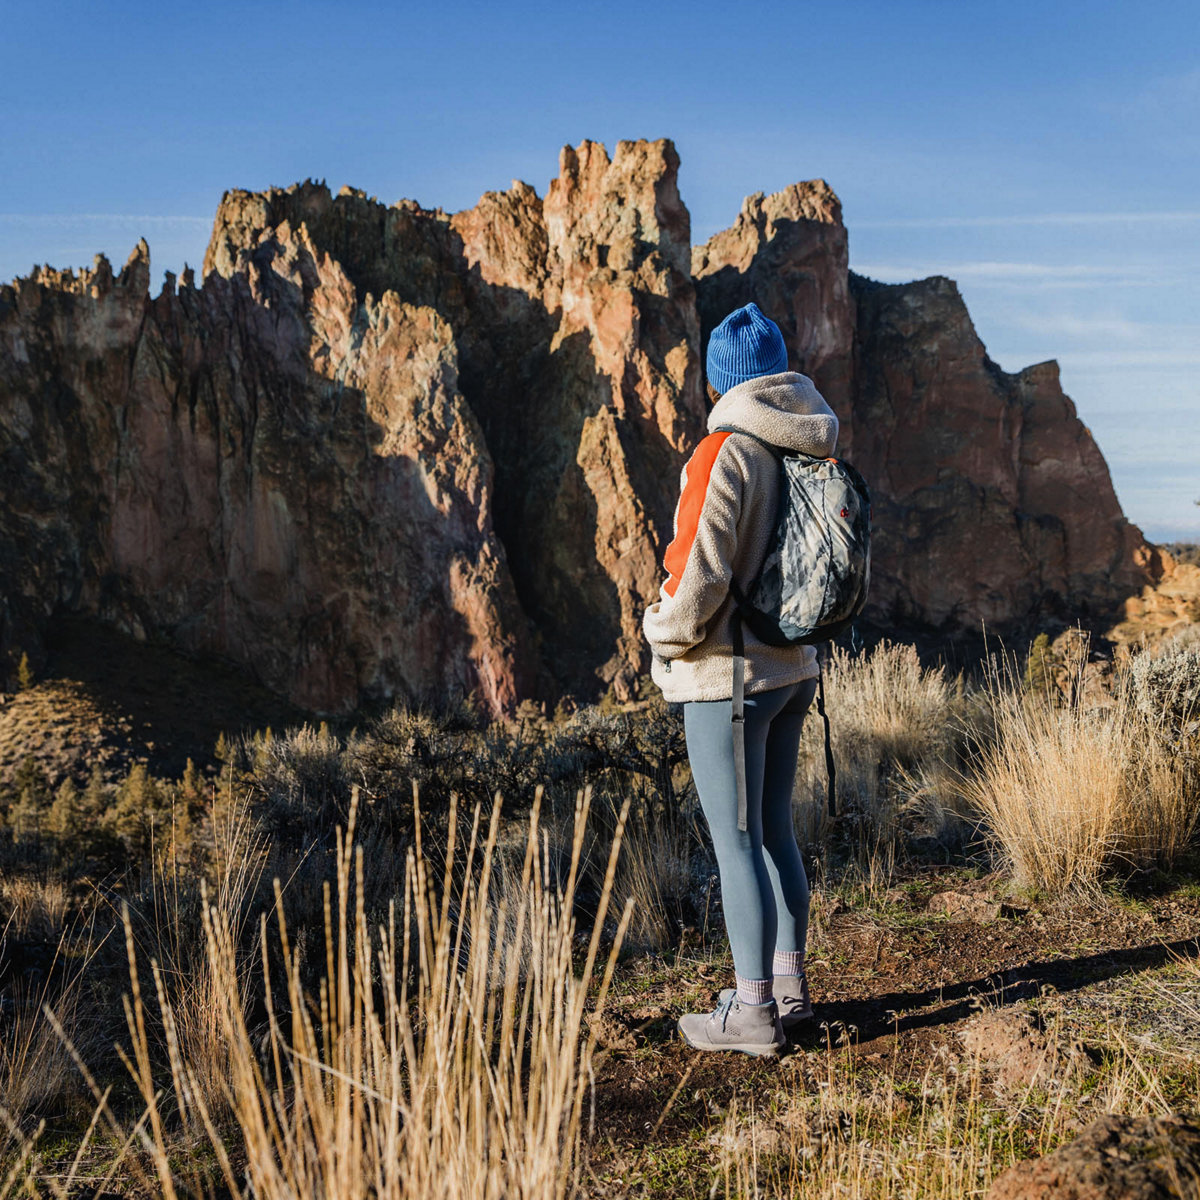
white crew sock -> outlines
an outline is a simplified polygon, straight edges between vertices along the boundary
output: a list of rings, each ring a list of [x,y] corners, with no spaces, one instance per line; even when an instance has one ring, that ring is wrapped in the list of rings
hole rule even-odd
[[[805,952],[788,952],[776,950],[773,956],[773,971],[775,975],[789,975],[798,976],[804,971]]]
[[[773,982],[772,978],[762,979],[747,979],[735,974],[738,996],[742,1003],[754,1005],[761,1005],[770,1002],[773,998]]]

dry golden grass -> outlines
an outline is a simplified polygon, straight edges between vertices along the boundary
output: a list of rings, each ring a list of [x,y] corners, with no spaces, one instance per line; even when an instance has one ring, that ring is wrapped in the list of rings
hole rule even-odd
[[[178,860],[173,858],[156,865],[152,881],[150,910],[140,923],[128,923],[143,954],[153,960],[170,1004],[180,1056],[189,1064],[189,1087],[198,1101],[185,1110],[194,1119],[202,1106],[212,1115],[226,1115],[231,1066],[226,1025],[222,1014],[232,982],[238,983],[233,993],[249,1003],[254,991],[252,979],[253,959],[244,953],[239,956],[232,976],[227,970],[218,974],[208,943],[196,934],[208,921],[226,932],[230,946],[241,946],[251,899],[266,866],[267,840],[259,828],[244,797],[227,796],[214,810],[212,826],[213,844],[210,859],[211,893],[206,879],[197,898],[193,881],[181,876]],[[192,909],[197,899],[204,909],[198,921]]]
[[[588,1034],[583,1014],[595,976],[626,810],[620,817],[597,916],[581,965],[575,962],[573,902],[590,801],[580,797],[568,876],[561,890],[554,883],[534,804],[515,913],[491,902],[491,873],[500,826],[499,801],[485,829],[475,808],[466,849],[467,872],[457,884],[450,871],[435,882],[419,838],[406,863],[403,906],[390,905],[386,920],[374,925],[363,908],[362,853],[353,844],[354,820],[338,839],[336,887],[326,890],[325,972],[317,995],[308,994],[279,895],[277,933],[260,930],[261,975],[246,979],[226,910],[214,903],[205,908],[206,955],[224,1066],[224,1098],[234,1129],[223,1128],[199,1079],[212,1064],[197,1060],[180,1035],[184,1012],[169,1000],[161,966],[152,964],[155,1005],[165,1025],[173,1107],[204,1134],[230,1195],[259,1197],[334,1196],[560,1197],[575,1194],[581,1178],[588,1120],[587,1099],[595,1034]],[[126,1003],[131,1050],[126,1061],[146,1108],[135,1130],[153,1176],[143,1183],[167,1197],[204,1190],[206,1180],[181,1181],[171,1161],[171,1139],[148,1027],[152,1008],[141,988],[132,926],[125,923],[133,993]],[[602,1009],[629,909],[619,923],[592,1006]],[[266,998],[267,1032],[258,1039],[245,1018],[251,988]],[[115,1135],[126,1134],[99,1092],[96,1097]],[[454,861],[455,815],[451,813],[448,863]],[[285,982],[271,983],[273,959]],[[183,1007],[200,998],[185,992]]]
[[[0,879],[0,900],[8,907],[9,917],[0,933],[9,936],[45,942],[55,942],[61,937],[69,916],[70,908],[70,895],[62,878],[36,878],[25,875]]]
[[[675,938],[682,914],[678,910],[678,900],[690,889],[690,839],[687,830],[679,820],[655,820],[651,814],[643,813],[641,819],[631,821],[627,829],[614,886],[614,895],[618,903],[629,902],[631,911],[627,945],[659,952],[668,947]]]
[[[27,886],[5,888],[13,906],[9,920],[0,933],[0,963],[6,958],[7,939],[18,933],[32,939],[44,927],[54,951],[46,968],[7,990],[0,1028],[0,1111],[10,1118],[39,1113],[77,1090],[78,1082],[74,1064],[57,1030],[66,1027],[81,1040],[82,993],[88,967],[98,950],[91,925],[78,929],[67,922],[65,905],[59,908],[65,889],[59,884],[47,885],[27,882]],[[0,1134],[0,1148],[6,1139]]]
[[[1064,704],[1047,691],[1023,691],[996,672],[988,685],[995,732],[968,771],[960,774],[962,795],[984,816],[989,836],[1017,884],[1056,893],[1094,886],[1109,870],[1172,864],[1196,831],[1197,808],[1189,792],[1187,766],[1136,712],[1126,691],[1119,689],[1104,704],[1088,703],[1084,697]]]
[[[824,667],[825,703],[831,718],[839,810],[855,812],[870,828],[872,840],[892,836],[893,798],[885,776],[943,757],[951,750],[956,689],[946,680],[943,668],[922,669],[915,647],[883,641],[865,656],[853,656],[835,647]],[[826,778],[823,745],[824,730],[814,702],[806,721],[796,785],[798,830],[803,841],[816,842],[826,830]]]

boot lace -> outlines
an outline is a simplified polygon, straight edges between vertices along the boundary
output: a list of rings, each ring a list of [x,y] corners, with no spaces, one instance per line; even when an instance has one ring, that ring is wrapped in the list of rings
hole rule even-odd
[[[713,1014],[713,1019],[719,1018],[722,1030],[725,1029],[726,1021],[736,996],[736,992],[726,997],[719,1002]]]

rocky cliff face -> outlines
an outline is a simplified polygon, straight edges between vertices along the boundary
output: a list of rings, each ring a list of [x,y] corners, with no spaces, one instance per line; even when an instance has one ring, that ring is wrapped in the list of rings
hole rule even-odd
[[[840,201],[824,180],[798,184],[765,198],[761,193],[747,197],[733,225],[693,251],[692,262],[705,345],[710,332],[730,311],[752,300],[778,323],[788,346],[790,368],[810,376],[839,416],[843,452],[850,456],[853,436],[855,303],[849,285],[847,230],[843,224]]]
[[[329,709],[400,689],[470,688],[496,706],[511,704],[533,679],[529,637],[491,520],[492,463],[477,420],[459,391],[454,333],[436,311],[387,293],[357,305],[346,273],[301,229],[237,275],[148,297],[148,251],[143,241],[115,280],[104,262],[75,278],[37,275],[1,297],[4,355],[5,509],[2,550],[6,636],[23,644],[55,610],[91,612],[141,635],[160,635],[191,651],[230,657],[302,706]]]
[[[475,695],[499,713],[525,697],[629,690],[645,662],[639,616],[656,592],[682,461],[703,431],[700,350],[708,328],[751,297],[782,324],[795,368],[812,375],[842,419],[843,444],[877,494],[874,618],[945,629],[1110,608],[1146,583],[1153,556],[1121,515],[1103,461],[1047,363],[1008,377],[989,362],[952,283],[939,279],[889,288],[850,276],[839,201],[822,180],[748,199],[733,226],[693,252],[673,146],[662,141],[568,147],[544,200],[522,182],[454,216],[313,183],[222,198],[198,287],[189,273],[150,296],[149,249],[142,241],[117,277],[103,258],[79,275],[42,268],[0,291],[0,656],[38,656],[41,633],[56,612],[88,612],[133,632],[243,663],[270,687],[307,708],[342,711],[370,698]]]
[[[1041,363],[1010,376],[988,358],[953,281],[938,277],[903,285],[883,285],[850,275],[857,310],[853,455],[873,486],[876,499],[872,612],[882,625],[917,623],[938,630],[980,624],[997,630],[1048,617],[1088,620],[1109,614],[1148,580],[1153,557],[1139,530],[1124,518],[1099,449],[1062,391],[1056,362]]]

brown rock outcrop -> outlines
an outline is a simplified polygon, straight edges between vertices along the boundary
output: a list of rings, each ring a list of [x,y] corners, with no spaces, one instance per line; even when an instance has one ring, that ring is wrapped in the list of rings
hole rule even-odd
[[[1043,1084],[1052,1079],[1062,1083],[1093,1065],[1093,1056],[1081,1042],[1062,1040],[1059,1030],[1046,1029],[1033,1014],[1024,1009],[992,1008],[977,1012],[959,1031],[959,1037],[966,1051],[992,1072],[997,1085],[1002,1089],[1019,1091],[1039,1082]]]
[[[1200,565],[1178,561],[1164,548],[1147,546],[1142,557],[1150,581],[1138,593],[1125,599],[1118,623],[1106,633],[1108,637],[1119,644],[1135,644],[1142,641],[1152,641],[1181,632],[1200,623]]]
[[[851,275],[857,308],[853,457],[873,486],[875,530],[871,610],[877,621],[888,626],[920,625],[944,630],[985,624],[997,630],[1051,617],[1090,620],[1106,614],[1145,583],[1144,538],[1123,516],[1101,453],[1060,387],[1057,363],[1047,362],[1008,375],[989,360],[953,281],[939,277],[902,285],[883,285]]]
[[[434,310],[387,295],[357,304],[347,275],[301,228],[247,252],[245,272],[149,298],[149,250],[142,241],[116,281],[104,261],[75,279],[34,277],[0,293],[5,414],[4,613],[8,637],[58,610],[93,613],[140,636],[163,636],[185,649],[235,660],[299,705],[320,709],[347,708],[365,697],[438,690],[471,692],[500,709],[526,691],[531,667],[527,638],[490,515],[492,465],[477,422],[458,389],[454,335]]]
[[[703,432],[702,335],[732,308],[753,298],[782,324],[795,367],[812,375],[842,418],[842,449],[866,474],[875,495],[876,555],[871,614],[877,623],[945,630],[1101,612],[1141,589],[1157,560],[1119,511],[1103,461],[1047,363],[1007,376],[988,360],[953,283],[939,279],[888,287],[851,276],[838,197],[820,180],[748,199],[733,226],[692,251],[673,145],[666,140],[566,148],[545,199],[520,181],[455,215],[310,182],[258,193],[228,191],[219,205],[199,287],[188,269],[151,298],[149,248],[142,241],[117,277],[105,259],[78,274],[41,268],[0,291],[0,663],[31,654],[55,613],[81,613],[194,652],[230,658],[298,705],[340,711],[372,699],[477,695],[496,713],[529,696],[628,694],[646,659],[639,618],[657,592],[682,460]]]
[[[479,360],[469,388],[499,465],[498,522],[522,602],[542,635],[548,671],[558,689],[575,691],[597,677],[626,699],[645,656],[640,616],[658,592],[662,545],[669,536],[675,496],[662,482],[676,479],[684,456],[699,435],[702,418],[694,293],[689,273],[690,221],[675,184],[679,160],[670,142],[618,143],[611,162],[603,146],[589,142],[562,152],[559,172],[539,210],[542,224],[519,229],[513,206],[494,196],[452,222],[463,238],[473,319],[484,315],[471,346]],[[513,284],[536,304],[517,324],[540,331],[538,341],[514,344],[512,314],[503,306],[490,312],[495,282]],[[495,230],[506,225],[513,231],[498,246]]]
[[[1099,1118],[1073,1141],[1044,1158],[1020,1163],[998,1176],[987,1193],[987,1200],[1192,1200],[1200,1189],[1200,1126],[1182,1115],[1163,1118],[1110,1115]]]

